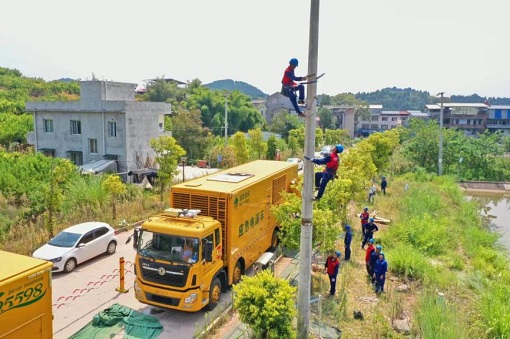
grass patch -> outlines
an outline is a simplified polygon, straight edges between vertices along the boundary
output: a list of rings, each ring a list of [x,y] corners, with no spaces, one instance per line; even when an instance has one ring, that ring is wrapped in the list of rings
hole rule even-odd
[[[460,312],[458,312],[453,304],[448,302],[444,296],[441,296],[427,293],[420,298],[417,315],[416,316],[416,324],[423,338],[432,339],[466,338],[470,338],[466,330],[466,326]]]

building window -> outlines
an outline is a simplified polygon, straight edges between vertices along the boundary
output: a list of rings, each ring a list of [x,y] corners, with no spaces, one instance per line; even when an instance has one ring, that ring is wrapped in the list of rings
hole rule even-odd
[[[113,138],[117,136],[116,131],[117,133],[116,122],[114,121],[109,121],[108,124],[108,137],[109,137]]]
[[[70,123],[70,127],[71,135],[81,135],[81,121],[77,120],[71,120]]]
[[[82,152],[72,152],[69,157],[72,163],[73,163],[78,166],[84,165],[83,164],[83,156]]]
[[[53,149],[44,149],[40,151],[42,152],[41,153],[48,157],[55,157],[55,150]]]
[[[98,153],[97,144],[97,139],[88,139],[89,143],[89,153]]]
[[[396,117],[392,117],[391,120],[391,121],[395,122],[398,121],[398,118]]]
[[[371,121],[378,121],[379,117],[380,116],[371,116]]]
[[[378,129],[379,127],[379,125],[377,124],[371,124],[370,128],[371,126],[371,129]]]
[[[47,133],[53,133],[53,120],[51,119],[44,119],[43,122],[44,132]]]
[[[388,121],[388,117],[382,117],[382,121]]]

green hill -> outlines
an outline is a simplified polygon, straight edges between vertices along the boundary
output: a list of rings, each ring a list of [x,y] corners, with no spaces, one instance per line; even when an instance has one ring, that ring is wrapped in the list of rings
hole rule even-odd
[[[221,90],[234,91],[236,90],[247,95],[253,99],[263,99],[269,96],[257,88],[247,83],[240,81],[236,81],[229,79],[224,80],[218,80],[208,84],[204,84],[204,86],[213,90]]]

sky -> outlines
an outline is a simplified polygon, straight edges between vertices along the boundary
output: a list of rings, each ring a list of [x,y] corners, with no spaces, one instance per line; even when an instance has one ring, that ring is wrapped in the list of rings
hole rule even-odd
[[[144,1],[122,0],[16,0],[3,7],[0,23],[0,67],[16,68],[25,76],[42,78],[48,81],[63,78],[90,80],[94,77],[103,80],[144,84],[145,80],[160,77],[189,81],[197,78],[204,84],[217,80],[229,79],[246,82],[271,95],[280,90],[282,76],[290,58],[300,59],[296,75],[308,74],[310,15],[311,0],[148,0]],[[328,94],[370,92],[388,87],[411,88],[435,94],[445,91],[445,96],[478,94],[482,96],[510,97],[510,1],[506,0],[350,0],[321,0],[320,7],[318,50],[318,73],[327,73],[317,84],[317,93]]]

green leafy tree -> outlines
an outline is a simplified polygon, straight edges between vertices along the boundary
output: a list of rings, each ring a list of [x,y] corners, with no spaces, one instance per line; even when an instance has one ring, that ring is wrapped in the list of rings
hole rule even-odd
[[[278,149],[278,145],[276,137],[274,135],[270,135],[268,138],[267,143],[267,159],[272,160],[274,160],[276,157],[276,150]]]
[[[343,144],[344,146],[350,144],[350,137],[348,131],[340,129],[326,129],[324,133],[324,144],[326,145],[330,145]]]
[[[177,172],[177,168],[180,161],[180,158],[186,154],[185,150],[176,142],[175,138],[168,136],[162,136],[158,138],[150,140],[150,145],[156,153],[156,161],[159,165],[157,182],[159,187],[161,201],[163,201],[164,190],[169,186],[170,186],[174,177]]]
[[[166,82],[163,76],[154,80],[150,82],[147,86],[147,92],[142,95],[142,99],[146,101],[157,102],[164,102],[171,103],[176,102],[180,99],[184,98],[184,94],[183,90],[178,87],[176,82]]]
[[[202,124],[200,111],[196,109],[190,110],[180,107],[174,112],[172,119],[173,130],[172,131],[172,135],[176,140],[185,150],[189,161],[196,159],[200,159],[205,156],[208,145],[206,130],[203,129]]]
[[[286,111],[282,111],[275,114],[269,126],[269,131],[279,134],[285,139],[287,139],[289,135],[289,130],[296,129],[303,125],[303,123],[299,121],[299,119],[296,115],[290,114]]]
[[[334,129],[335,127],[334,123],[333,122],[333,116],[331,110],[327,108],[323,107],[319,109],[318,114],[320,118],[320,125],[321,129]]]
[[[209,161],[214,164],[218,167],[225,168],[229,168],[235,166],[236,162],[235,151],[233,145],[228,145],[226,146],[222,143],[213,145],[209,152]],[[219,157],[221,157],[221,161],[218,161]]]
[[[233,286],[234,296],[234,308],[239,314],[241,321],[251,327],[256,334],[257,338],[295,338],[295,334],[292,328],[292,323],[296,314],[295,301],[294,303],[296,288],[290,285],[288,281],[274,276],[269,270],[265,270],[252,277],[245,276],[239,284]]]
[[[248,144],[250,152],[250,157],[252,160],[259,159],[265,159],[268,148],[267,144],[264,140],[262,132],[260,128],[256,128],[258,129],[249,130],[248,133],[250,137],[248,140]]]
[[[9,144],[13,142],[26,143],[26,135],[29,131],[33,130],[33,119],[32,115],[26,114],[19,115],[11,113],[0,113],[0,144],[4,146],[7,150],[9,148]],[[1,112],[1,106],[0,109]]]
[[[241,132],[236,132],[231,138],[230,142],[234,150],[235,158],[236,165],[243,164],[249,161],[249,153],[248,144],[245,135]]]
[[[55,214],[61,211],[63,203],[65,191],[65,185],[69,183],[71,177],[73,177],[76,170],[75,166],[67,159],[53,159],[52,158],[49,178],[49,182],[44,182],[41,187],[42,189],[44,200],[46,204],[45,221],[47,231],[49,235],[50,240],[54,234],[55,218]]]
[[[126,193],[127,189],[125,184],[123,183],[118,175],[107,175],[103,182],[102,181],[103,188],[108,194],[111,198],[112,212],[112,219],[116,221],[116,203],[122,195]]]

